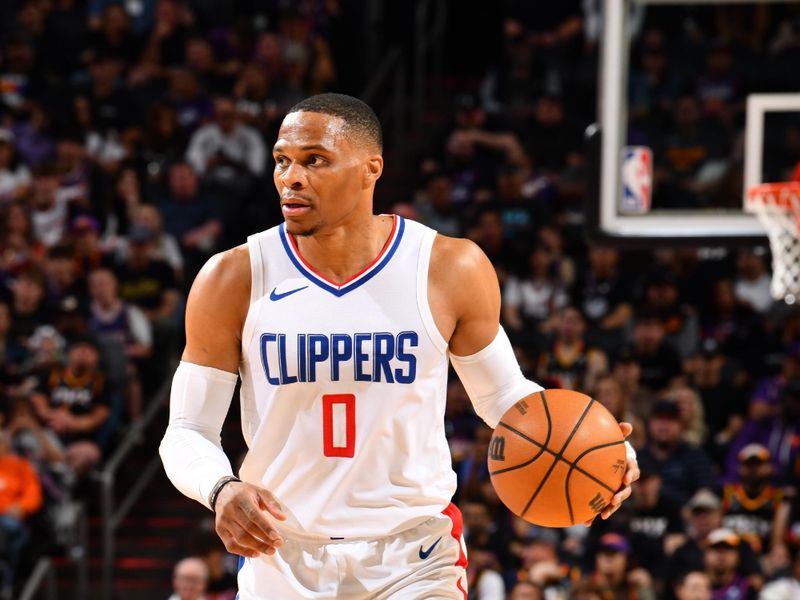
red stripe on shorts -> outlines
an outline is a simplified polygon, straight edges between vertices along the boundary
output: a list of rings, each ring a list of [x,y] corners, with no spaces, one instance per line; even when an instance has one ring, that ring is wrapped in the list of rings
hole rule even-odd
[[[463,519],[460,511],[455,504],[451,503],[441,512],[445,515],[452,521],[451,534],[458,544],[459,551],[459,555],[455,565],[467,569],[468,561],[462,545]],[[456,584],[457,588],[463,593],[465,600],[467,600],[467,592],[463,589],[460,577]]]

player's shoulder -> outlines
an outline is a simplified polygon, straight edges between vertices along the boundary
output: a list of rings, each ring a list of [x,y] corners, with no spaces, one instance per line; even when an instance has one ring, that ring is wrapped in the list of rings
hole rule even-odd
[[[451,278],[469,278],[481,275],[489,269],[493,275],[494,270],[488,258],[480,247],[474,242],[465,238],[459,238],[436,234],[431,253],[431,271],[440,273]]]
[[[218,253],[209,258],[197,275],[192,286],[191,296],[202,296],[206,301],[218,298],[224,303],[228,303],[241,295],[244,299],[249,297],[251,282],[250,260],[247,244],[243,244]]]

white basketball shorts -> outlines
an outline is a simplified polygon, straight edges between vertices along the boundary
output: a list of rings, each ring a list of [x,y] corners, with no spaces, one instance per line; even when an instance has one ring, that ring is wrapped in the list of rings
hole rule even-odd
[[[238,576],[239,600],[287,600],[304,599],[327,600],[420,600],[424,599],[467,600],[466,553],[462,532],[461,511],[452,503],[445,510],[416,527],[382,538],[335,539],[306,536],[285,536],[284,545],[272,556],[262,555],[258,558],[240,558],[240,568]]]

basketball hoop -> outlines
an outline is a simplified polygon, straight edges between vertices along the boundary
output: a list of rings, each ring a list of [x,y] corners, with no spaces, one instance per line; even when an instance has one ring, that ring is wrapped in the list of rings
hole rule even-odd
[[[783,299],[788,305],[800,301],[800,182],[783,182],[757,185],[751,188],[747,193],[746,211],[757,215],[767,232],[771,247],[773,272],[771,291],[774,298]]]

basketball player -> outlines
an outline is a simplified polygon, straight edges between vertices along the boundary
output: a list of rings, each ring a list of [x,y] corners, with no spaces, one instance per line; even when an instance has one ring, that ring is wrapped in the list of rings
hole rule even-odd
[[[456,483],[443,426],[448,359],[453,363],[479,415],[493,428],[510,405],[542,388],[523,377],[506,334],[499,326],[500,292],[493,265],[472,242],[437,235],[435,231],[395,215],[373,215],[373,191],[383,168],[381,129],[376,116],[366,104],[349,96],[324,94],[301,101],[284,117],[274,149],[274,175],[285,223],[249,237],[247,243],[213,257],[197,276],[188,299],[186,322],[187,344],[173,381],[169,426],[159,449],[168,475],[179,490],[215,511],[217,531],[229,551],[240,555],[239,590],[241,600],[312,598],[467,598],[460,512],[450,502]],[[242,427],[249,450],[236,478],[220,444],[220,432],[239,375],[241,379]],[[624,486],[601,513],[606,519],[628,495],[639,470],[631,452]],[[626,437],[632,427],[620,425]]]

